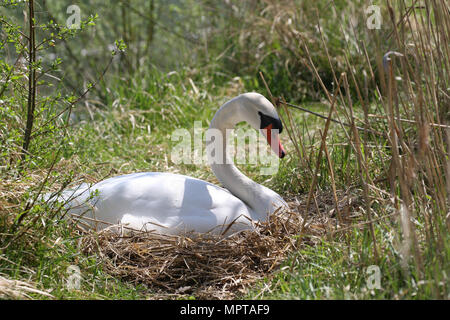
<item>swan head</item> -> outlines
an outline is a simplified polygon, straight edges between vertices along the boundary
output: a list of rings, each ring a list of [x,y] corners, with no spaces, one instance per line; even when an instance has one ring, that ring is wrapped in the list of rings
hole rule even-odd
[[[241,101],[239,101],[243,107],[241,110],[243,119],[250,124],[254,128],[261,131],[266,138],[268,143],[272,149],[280,158],[284,158],[286,154],[278,135],[282,132],[283,128],[282,122],[275,108],[271,102],[261,94],[252,92],[250,93],[244,93],[237,97]]]

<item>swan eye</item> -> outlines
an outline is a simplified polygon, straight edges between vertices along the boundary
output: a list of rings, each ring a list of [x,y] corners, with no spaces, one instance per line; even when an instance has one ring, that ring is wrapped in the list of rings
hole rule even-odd
[[[258,113],[260,117],[261,122],[260,127],[260,129],[264,129],[268,127],[268,126],[272,124],[272,129],[278,129],[279,131],[279,133],[281,133],[283,129],[282,123],[280,119],[274,118],[270,116],[266,115],[259,111]]]

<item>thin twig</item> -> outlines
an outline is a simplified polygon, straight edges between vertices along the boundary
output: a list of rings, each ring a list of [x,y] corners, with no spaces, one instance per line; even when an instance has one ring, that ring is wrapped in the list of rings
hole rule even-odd
[[[309,113],[326,120],[328,119],[328,117],[321,114],[299,106],[294,104],[283,101],[280,99],[277,100],[277,102],[293,108],[295,108],[305,112]],[[356,126],[357,130],[369,132],[378,135],[382,135],[384,136],[386,134],[377,131]],[[330,121],[340,124],[351,128],[352,126],[350,124],[331,118]]]

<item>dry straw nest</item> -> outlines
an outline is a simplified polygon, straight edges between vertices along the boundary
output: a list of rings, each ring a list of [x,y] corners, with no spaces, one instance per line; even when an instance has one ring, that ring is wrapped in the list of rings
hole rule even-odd
[[[155,297],[166,298],[193,295],[198,298],[209,299],[218,299],[231,298],[243,293],[248,286],[276,268],[293,248],[297,247],[297,236],[302,226],[303,219],[297,213],[289,211],[280,211],[270,217],[270,221],[258,224],[254,230],[242,231],[227,237],[209,234],[191,234],[180,236],[169,236],[150,233],[136,233],[128,235],[120,235],[115,231],[106,229],[97,233],[92,233],[83,238],[83,249],[88,254],[96,254],[102,259],[105,270],[113,276],[129,282],[145,284],[155,293]]]
[[[85,254],[96,254],[101,259],[105,271],[117,278],[136,284],[144,284],[154,293],[153,298],[177,298],[191,295],[201,299],[219,299],[234,298],[245,293],[249,286],[269,275],[276,270],[289,254],[304,244],[323,237],[329,230],[330,221],[323,221],[323,218],[312,212],[306,215],[306,221],[301,217],[302,207],[297,203],[289,202],[292,210],[278,211],[270,217],[269,221],[256,225],[255,230],[246,230],[228,237],[209,234],[192,234],[181,236],[168,236],[151,233],[138,233],[121,235],[111,229],[89,234],[83,238],[82,246]],[[331,216],[325,220],[335,220]]]

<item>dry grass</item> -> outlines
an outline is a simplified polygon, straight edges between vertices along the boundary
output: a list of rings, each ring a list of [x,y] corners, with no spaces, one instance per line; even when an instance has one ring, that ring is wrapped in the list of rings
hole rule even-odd
[[[0,275],[0,299],[34,299],[29,295],[33,293],[51,298],[53,298],[53,296],[46,292],[41,290],[36,289],[33,284],[22,281],[8,279]]]

